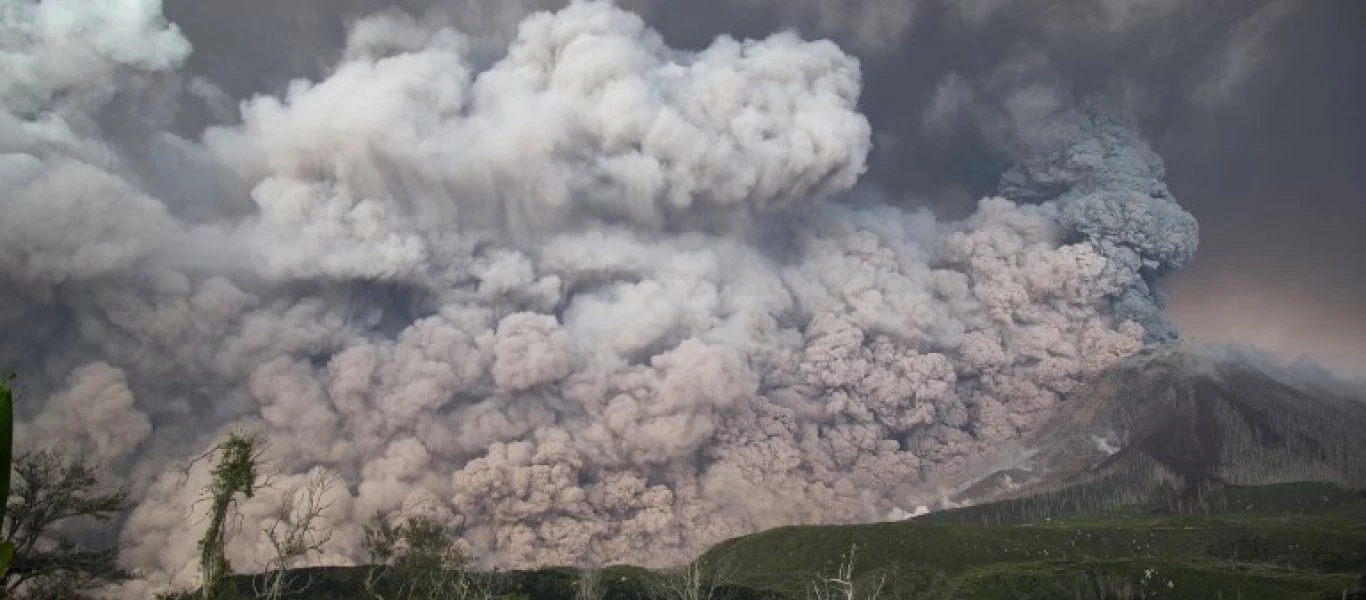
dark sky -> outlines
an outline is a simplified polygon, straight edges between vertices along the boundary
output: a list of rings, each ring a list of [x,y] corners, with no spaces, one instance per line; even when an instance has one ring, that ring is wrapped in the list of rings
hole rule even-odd
[[[830,36],[863,59],[865,82],[863,107],[873,124],[878,145],[867,180],[903,203],[934,205],[939,214],[961,213],[993,188],[1022,136],[1038,124],[1037,116],[1097,95],[1137,113],[1145,134],[1167,162],[1170,188],[1201,223],[1201,247],[1194,264],[1167,282],[1171,313],[1189,339],[1247,341],[1292,358],[1307,352],[1337,367],[1366,372],[1366,3],[1355,0],[880,0],[631,0],[623,4],[637,9],[675,45],[698,47],[720,33],[755,37],[783,27],[796,27],[809,37]],[[165,10],[197,47],[190,67],[213,78],[236,97],[279,88],[291,76],[316,76],[332,60],[343,37],[345,14],[362,14],[388,3],[382,0],[203,2],[199,0],[169,0]],[[556,5],[555,0],[492,3],[457,0],[404,0],[402,8],[453,21],[465,31],[504,35],[525,9]]]
[[[1157,139],[1157,148],[1167,161],[1171,188],[1202,223],[1201,248],[1195,263],[1171,282],[1171,311],[1190,337],[1244,339],[1283,353],[1313,352],[1328,362],[1359,370],[1366,368],[1366,3],[1347,1],[1309,2],[1268,39],[1269,65],[1236,97],[1211,110],[1185,110],[1174,113]]]
[[[987,181],[998,170],[1000,154],[967,130],[955,129],[952,136],[925,137],[920,112],[936,79],[952,69],[971,79],[1029,52],[1046,57],[1053,71],[1037,79],[1075,98],[1126,86],[1147,136],[1166,161],[1171,191],[1201,222],[1201,248],[1194,263],[1169,281],[1170,311],[1188,339],[1249,341],[1290,358],[1309,352],[1330,364],[1356,371],[1366,370],[1366,2],[1321,1],[1317,2],[1173,2],[1171,12],[1120,32],[1037,26],[1038,15],[1021,8],[975,29],[936,26],[926,14],[894,55],[868,60],[866,105],[877,129],[900,137],[899,151],[878,161],[872,178],[899,189],[923,192],[944,201],[943,187]],[[990,190],[980,184],[967,198]]]

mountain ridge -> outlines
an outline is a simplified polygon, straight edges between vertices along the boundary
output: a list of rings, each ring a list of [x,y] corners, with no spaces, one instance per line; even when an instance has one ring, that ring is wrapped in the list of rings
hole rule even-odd
[[[1338,381],[1314,381],[1314,372],[1280,367],[1255,355],[1225,348],[1175,343],[1146,348],[1101,372],[1066,397],[1052,418],[1023,442],[1034,454],[1014,466],[993,473],[951,498],[955,504],[971,504],[1022,497],[1094,484],[1118,485],[1134,499],[1149,498],[1156,488],[1171,488],[1192,499],[1205,490],[1227,484],[1256,485],[1318,480],[1350,487],[1366,487],[1366,403],[1350,395]]]

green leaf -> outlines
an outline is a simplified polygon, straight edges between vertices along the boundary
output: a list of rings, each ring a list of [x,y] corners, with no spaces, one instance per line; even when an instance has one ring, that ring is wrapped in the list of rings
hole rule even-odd
[[[14,555],[15,549],[14,544],[7,540],[0,543],[0,578],[2,578],[6,573]]]
[[[3,524],[10,489],[13,427],[13,392],[10,383],[16,377],[11,374],[6,377],[0,378],[0,524]]]

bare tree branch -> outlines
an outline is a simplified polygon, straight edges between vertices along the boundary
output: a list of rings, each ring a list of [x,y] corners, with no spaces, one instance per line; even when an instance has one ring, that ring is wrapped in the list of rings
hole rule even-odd
[[[854,577],[856,559],[857,545],[853,545],[843,557],[834,574],[820,576],[810,584],[808,597],[814,600],[876,600],[883,592],[887,582],[886,573],[881,571],[868,574],[859,580]]]
[[[12,487],[3,525],[3,535],[15,545],[15,555],[7,572],[0,578],[6,596],[24,598],[77,598],[81,592],[132,578],[131,574],[117,566],[116,549],[86,550],[62,534],[62,528],[72,520],[83,519],[106,522],[130,507],[125,490],[102,491],[96,474],[102,469],[97,462],[85,455],[70,455],[58,448],[23,452],[14,459]]]
[[[367,593],[377,600],[388,598],[424,600],[428,599],[491,600],[497,597],[497,579],[493,574],[464,571],[470,559],[461,548],[453,531],[433,520],[423,517],[409,517],[396,527],[377,513],[365,527],[362,547],[371,557],[372,565],[365,582]]]
[[[720,598],[725,587],[735,582],[736,570],[731,560],[709,561],[702,557],[691,563],[677,569],[657,574],[648,580],[647,586],[651,597],[657,600],[716,600]]]
[[[340,480],[335,472],[319,469],[310,473],[308,480],[300,487],[289,491],[281,498],[280,516],[263,530],[272,547],[273,554],[269,559],[262,577],[253,579],[253,592],[257,598],[273,600],[289,595],[301,594],[312,584],[311,579],[302,582],[290,581],[290,570],[310,553],[321,553],[323,546],[332,538],[332,530],[320,524],[323,513],[331,507],[332,501],[325,497]]]

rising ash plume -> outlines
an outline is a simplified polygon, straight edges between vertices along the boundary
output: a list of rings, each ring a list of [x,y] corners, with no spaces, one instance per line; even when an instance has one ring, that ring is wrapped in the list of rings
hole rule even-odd
[[[832,43],[779,34],[758,41],[721,38],[698,52],[671,48],[637,16],[606,3],[584,2],[527,17],[499,60],[471,61],[467,35],[389,10],[350,23],[344,54],[325,76],[232,106],[213,83],[181,71],[193,48],[151,0],[105,4],[53,0],[10,7],[0,21],[0,180],[7,191],[0,229],[0,363],[26,375],[25,444],[62,440],[107,460],[132,487],[139,505],[122,527],[125,563],[189,584],[204,466],[178,471],[231,427],[253,427],[269,437],[277,485],[247,503],[228,557],[248,566],[266,543],[256,535],[280,492],[315,468],[336,471],[345,482],[326,516],[336,531],[324,563],[361,561],[360,524],[372,515],[423,512],[450,523],[485,563],[507,566],[678,561],[723,538],[781,524],[869,520],[922,503],[1000,457],[1087,376],[1171,332],[1152,284],[1192,258],[1197,226],[1165,190],[1161,162],[1122,116],[1093,104],[1066,111],[968,218],[953,221],[883,203],[857,184],[872,144],[869,124],[859,112],[860,62]],[[218,121],[200,134],[181,135],[177,120],[196,110]]]

